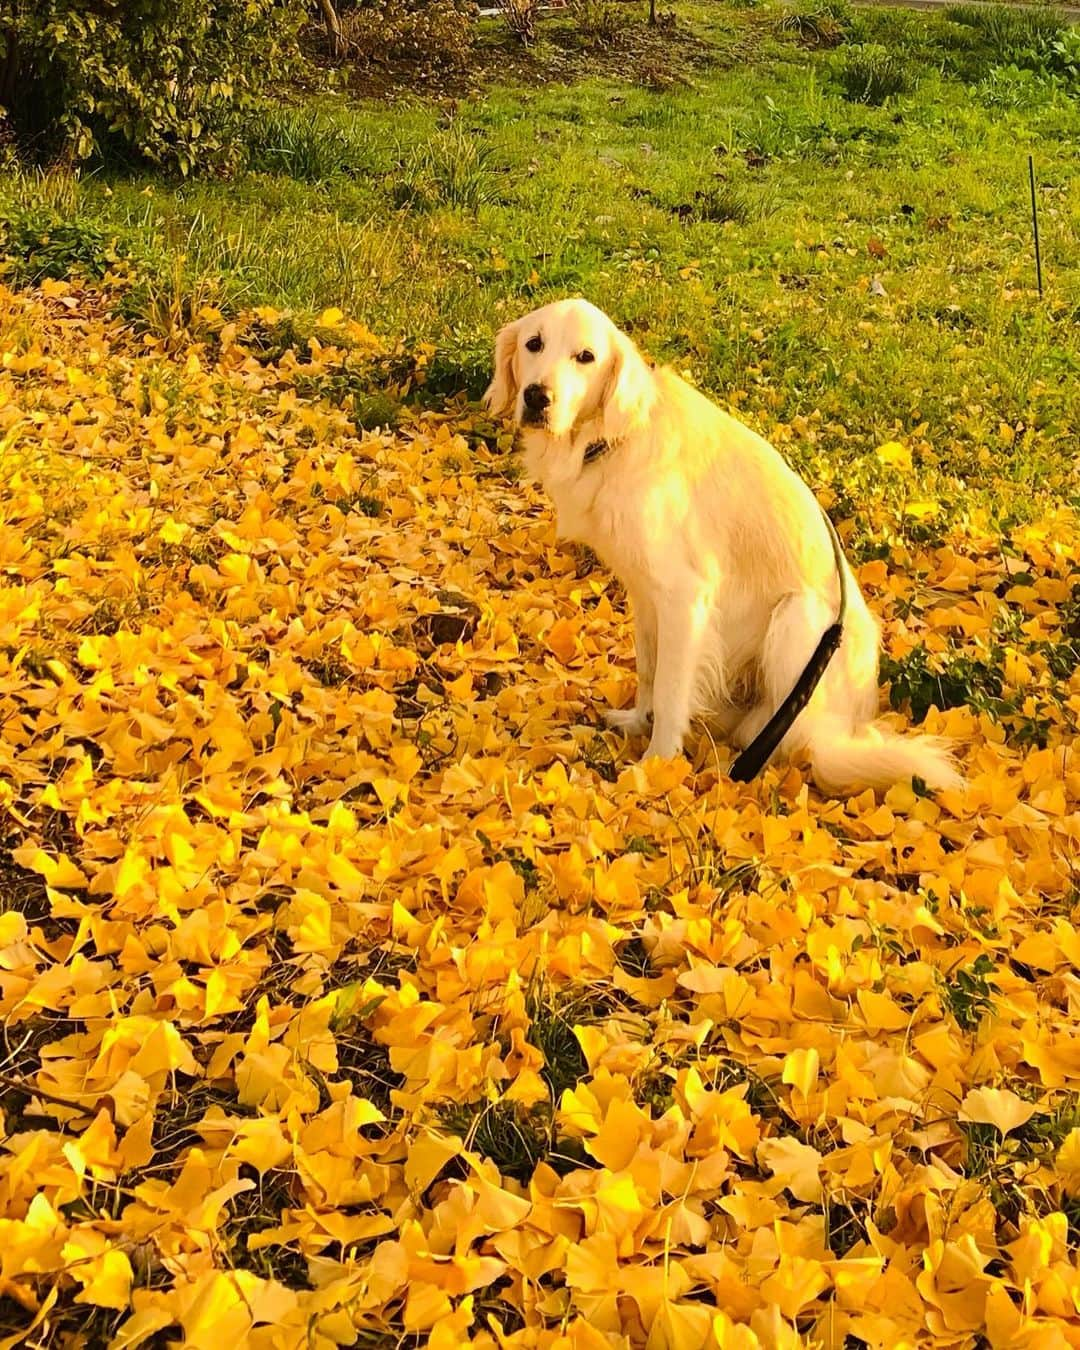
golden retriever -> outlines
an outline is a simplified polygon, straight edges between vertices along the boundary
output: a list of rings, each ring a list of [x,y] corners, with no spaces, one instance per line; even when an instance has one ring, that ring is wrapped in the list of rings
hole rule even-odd
[[[484,400],[493,414],[511,416],[521,431],[525,465],[553,499],[560,534],[588,544],[624,582],[634,616],[638,686],[635,707],[606,713],[608,723],[633,737],[651,732],[646,755],[668,757],[680,753],[693,716],[709,716],[740,749],[750,744],[793,688],[825,630],[837,619],[840,593],[838,558],[846,573],[848,599],[842,639],[810,701],[779,745],[779,755],[808,752],[814,778],[828,792],[883,786],[917,776],[936,789],[961,783],[944,744],[930,736],[905,737],[874,721],[878,710],[878,629],[846,561],[833,548],[829,527],[812,492],[765,440],[713,404],[670,369],[655,367],[595,305],[572,298],[548,305],[505,326],[496,337],[494,375]]]

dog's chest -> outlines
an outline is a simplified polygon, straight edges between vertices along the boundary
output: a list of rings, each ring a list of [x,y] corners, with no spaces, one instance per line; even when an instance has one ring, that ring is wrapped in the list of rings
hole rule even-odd
[[[593,549],[608,567],[626,581],[651,571],[649,541],[635,506],[641,500],[634,491],[624,491],[628,485],[613,482],[600,466],[588,466],[576,481],[548,487],[556,511],[558,535],[582,543]]]

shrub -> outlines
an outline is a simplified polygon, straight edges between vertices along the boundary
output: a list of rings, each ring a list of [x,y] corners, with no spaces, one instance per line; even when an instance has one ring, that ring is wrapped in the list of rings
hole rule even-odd
[[[36,284],[45,278],[64,278],[73,273],[100,279],[112,260],[108,249],[106,235],[98,223],[79,216],[64,215],[52,207],[34,204],[0,221],[0,255],[7,264],[11,278],[21,283]]]
[[[620,7],[614,0],[580,0],[576,7],[577,25],[579,32],[596,45],[607,46],[614,45],[625,31],[627,20],[625,9]]]
[[[875,105],[884,103],[887,99],[910,92],[916,82],[910,66],[903,57],[880,44],[863,44],[849,48],[838,69],[839,81],[844,95],[849,101]]]
[[[456,68],[464,65],[472,49],[475,38],[476,5],[466,0],[373,0],[344,13],[341,20],[342,37],[346,50],[355,61],[373,64],[393,60],[446,68]]]
[[[500,0],[500,6],[503,19],[510,31],[527,47],[535,40],[535,26],[539,0]]]
[[[291,70],[303,7],[290,0],[129,0],[124,4],[89,5],[83,0],[7,0],[0,40],[0,89],[7,90],[7,111],[16,134],[41,154],[63,149],[80,159],[118,140],[144,158],[187,172],[197,163],[231,166],[241,149],[240,123],[261,88]]]

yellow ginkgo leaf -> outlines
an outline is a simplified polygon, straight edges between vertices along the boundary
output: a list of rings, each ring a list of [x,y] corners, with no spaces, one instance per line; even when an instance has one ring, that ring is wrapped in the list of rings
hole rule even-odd
[[[1004,1136],[1027,1123],[1041,1108],[1035,1104],[1025,1101],[1008,1089],[980,1088],[969,1091],[964,1098],[957,1113],[958,1119],[965,1122],[993,1125]]]
[[[786,1188],[796,1199],[809,1203],[819,1203],[822,1195],[822,1186],[820,1176],[821,1154],[811,1146],[803,1143],[790,1135],[764,1140],[758,1145],[757,1156],[762,1165],[772,1174],[773,1183],[779,1188]]]
[[[909,448],[896,441],[889,441],[878,447],[875,452],[876,456],[881,463],[889,467],[904,470],[912,470],[912,456]]]
[[[1056,1165],[1063,1189],[1070,1196],[1080,1196],[1080,1127],[1074,1127],[1067,1135],[1057,1155]]]

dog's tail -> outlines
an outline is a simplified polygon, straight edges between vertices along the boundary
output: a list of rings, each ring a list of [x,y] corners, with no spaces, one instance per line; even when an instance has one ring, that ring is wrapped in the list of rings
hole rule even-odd
[[[808,746],[814,778],[823,791],[835,791],[882,788],[917,777],[933,790],[958,789],[964,784],[945,742],[934,736],[902,735],[879,723],[867,724],[853,730],[832,718],[823,718],[814,726]]]

